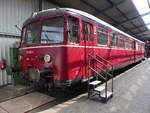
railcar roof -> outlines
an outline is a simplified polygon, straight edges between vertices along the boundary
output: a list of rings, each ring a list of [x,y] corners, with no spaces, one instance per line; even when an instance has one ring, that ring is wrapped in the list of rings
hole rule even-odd
[[[32,16],[24,23],[27,23],[33,19],[38,18],[45,16],[48,16],[58,14],[70,14],[75,15],[82,16],[91,20],[95,22],[103,25],[109,28],[114,31],[121,33],[123,35],[130,37],[130,38],[140,42],[143,43],[145,43],[141,41],[120,30],[107,23],[100,19],[90,14],[83,11],[78,10],[70,8],[52,8],[54,9],[49,9],[38,12],[33,13]]]

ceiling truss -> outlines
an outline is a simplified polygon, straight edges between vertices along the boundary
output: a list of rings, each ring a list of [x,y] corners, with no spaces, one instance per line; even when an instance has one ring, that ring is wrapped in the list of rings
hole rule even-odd
[[[142,21],[141,16],[144,16],[150,14],[150,12],[144,13],[146,14],[139,15],[138,13],[132,17],[130,17],[129,18],[128,13],[123,12],[123,10],[119,6],[123,4],[127,4],[129,1],[129,4],[131,0],[121,0],[118,2],[113,2],[116,0],[101,0],[101,2],[103,1],[107,2],[108,6],[101,9],[97,8],[91,1],[87,0],[75,0],[82,3],[80,4],[83,4],[87,6],[93,10],[93,15],[98,17],[101,16],[101,17],[103,16],[109,20],[111,21],[105,21],[107,22],[114,26],[135,37],[136,38],[146,40],[146,39],[150,41],[150,33],[149,33],[147,27],[146,29],[146,25],[150,25],[150,23],[146,24]],[[61,7],[70,7],[69,2],[66,4],[67,3],[62,1],[64,0],[48,0],[48,1]],[[115,9],[118,13],[119,15],[117,16],[120,16],[125,19],[122,21],[121,21],[114,17],[112,17],[112,15],[108,13],[107,14],[105,13],[110,11],[108,10],[112,10]],[[73,5],[75,6],[71,7],[74,8],[78,9],[78,6]],[[145,32],[148,32],[148,33],[145,34]],[[132,11],[128,11],[131,12],[132,14]],[[134,5],[133,8],[135,8]],[[136,10],[134,9],[133,9],[134,11]],[[136,23],[139,22],[138,24]],[[128,7],[127,5],[126,7]],[[85,9],[84,11],[86,11]]]

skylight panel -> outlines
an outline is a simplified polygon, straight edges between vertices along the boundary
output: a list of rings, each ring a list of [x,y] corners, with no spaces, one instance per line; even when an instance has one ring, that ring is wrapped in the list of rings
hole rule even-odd
[[[132,0],[134,4],[140,15],[150,12],[150,0]],[[149,24],[150,22],[150,14],[148,14],[144,16],[141,16],[145,24]],[[150,25],[147,25],[147,27],[150,31]]]
[[[150,11],[148,3],[148,0],[132,0],[135,5],[135,6],[138,11],[140,15],[146,13]]]
[[[142,17],[142,18],[145,24],[146,24],[150,23],[150,14],[147,15],[143,16]]]
[[[147,28],[150,29],[150,25],[147,25]]]

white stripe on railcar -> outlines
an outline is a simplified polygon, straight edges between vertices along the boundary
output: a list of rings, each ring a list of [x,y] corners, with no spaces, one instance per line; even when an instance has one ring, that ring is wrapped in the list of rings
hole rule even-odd
[[[40,46],[28,47],[20,48],[20,50],[30,49],[39,48],[46,48],[59,47],[72,47],[85,48],[85,46],[73,45],[50,45],[48,46]],[[95,46],[86,46],[86,48],[96,48],[107,49],[111,49],[124,50],[130,50],[132,49],[128,49],[114,48],[103,47]]]

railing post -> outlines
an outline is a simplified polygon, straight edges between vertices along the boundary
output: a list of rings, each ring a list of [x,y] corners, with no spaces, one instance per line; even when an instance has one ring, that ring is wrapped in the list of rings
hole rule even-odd
[[[113,84],[114,72],[114,67],[112,65],[112,95],[113,93]]]
[[[96,71],[98,72],[97,68],[98,64],[96,60]],[[98,80],[98,75],[96,73],[96,80]]]
[[[90,55],[88,53],[88,99],[90,96],[90,88],[89,84],[90,80]],[[86,73],[86,72],[85,71],[85,73]]]
[[[106,86],[105,93],[105,101],[107,104],[107,74],[105,73],[106,78],[105,83],[106,81],[105,88]]]

